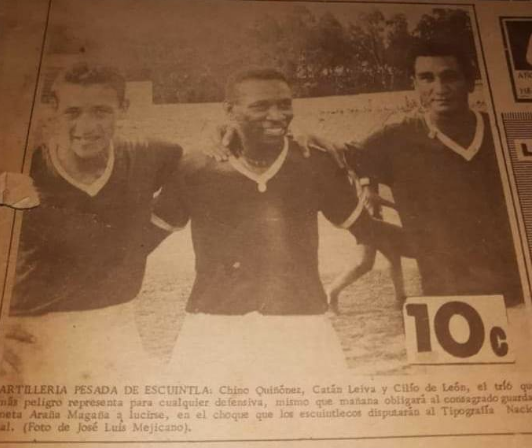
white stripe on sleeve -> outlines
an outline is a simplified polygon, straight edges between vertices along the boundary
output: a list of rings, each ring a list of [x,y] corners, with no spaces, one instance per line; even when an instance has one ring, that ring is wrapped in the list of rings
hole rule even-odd
[[[357,205],[349,217],[342,223],[337,227],[339,227],[344,229],[348,229],[354,224],[361,214],[364,209],[364,203],[366,196],[364,192],[360,197]]]
[[[152,213],[151,218],[151,223],[163,230],[168,232],[170,233],[182,230],[186,226],[180,227],[175,227],[171,225],[165,221],[155,214]]]

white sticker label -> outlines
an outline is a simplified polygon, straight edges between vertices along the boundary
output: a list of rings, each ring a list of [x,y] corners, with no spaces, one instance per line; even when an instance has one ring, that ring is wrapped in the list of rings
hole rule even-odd
[[[409,362],[413,364],[495,363],[511,363],[515,361],[508,338],[508,322],[503,296],[486,296],[420,297],[408,299],[403,308],[407,350]]]

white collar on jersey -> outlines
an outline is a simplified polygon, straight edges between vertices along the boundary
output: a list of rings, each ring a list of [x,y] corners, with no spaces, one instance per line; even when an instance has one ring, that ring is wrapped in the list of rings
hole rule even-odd
[[[285,136],[283,149],[277,158],[264,173],[258,174],[251,171],[242,163],[241,159],[234,156],[229,156],[229,162],[233,168],[248,178],[256,182],[257,186],[259,192],[264,193],[267,189],[267,182],[273,178],[278,173],[285,161],[288,153],[289,144],[287,139]]]
[[[476,119],[476,127],[474,137],[469,147],[465,148],[446,135],[435,126],[431,121],[428,113],[424,113],[424,119],[429,131],[429,138],[436,138],[445,146],[468,161],[471,161],[479,151],[483,141],[485,128],[484,127],[484,120],[478,111],[473,111]]]
[[[53,140],[49,146],[51,162],[59,175],[76,188],[83,191],[92,197],[96,196],[102,188],[106,185],[110,178],[114,167],[115,155],[114,146],[112,142],[110,143],[109,156],[106,167],[101,176],[96,179],[93,183],[87,185],[80,182],[73,178],[63,167],[60,161],[57,153],[59,144]]]

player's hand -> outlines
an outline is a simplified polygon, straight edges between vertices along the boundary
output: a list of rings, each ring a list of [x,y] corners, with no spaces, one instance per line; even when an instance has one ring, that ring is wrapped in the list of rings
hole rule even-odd
[[[36,207],[40,204],[39,195],[37,190],[34,185],[33,180],[30,176],[19,173],[5,172],[0,174],[0,205],[8,206],[17,209],[28,209]]]
[[[302,149],[304,157],[309,157],[310,155],[311,149],[316,149],[328,153],[342,169],[346,168],[345,159],[345,153],[347,149],[346,143],[340,142],[336,142],[314,134],[293,131],[293,135],[294,139]]]
[[[371,216],[374,216],[376,212],[380,206],[380,197],[378,193],[374,189],[369,186],[361,186],[362,192],[360,199],[362,201],[365,208]]]
[[[377,191],[369,185],[365,185],[361,187],[361,199],[365,208],[371,216],[374,216],[377,211],[384,207],[396,208],[395,203],[380,196]]]
[[[236,129],[230,125],[225,124],[214,127],[209,133],[209,140],[206,147],[202,149],[206,155],[213,158],[218,161],[227,161],[231,154],[230,146],[232,142],[237,136]]]
[[[35,344],[35,337],[19,324],[12,324],[7,321],[7,326],[4,332],[4,342],[2,363],[0,365],[0,377],[13,375],[22,373],[23,369],[20,358],[18,355],[20,344]]]

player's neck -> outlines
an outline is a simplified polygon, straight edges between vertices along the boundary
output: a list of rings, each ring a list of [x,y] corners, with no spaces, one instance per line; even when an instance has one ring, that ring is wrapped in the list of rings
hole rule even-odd
[[[451,114],[429,114],[429,117],[433,125],[440,131],[465,147],[469,146],[475,134],[476,128],[476,118],[474,113],[468,108],[461,111],[456,111]]]
[[[63,169],[75,180],[83,184],[89,185],[102,176],[109,162],[110,147],[99,156],[87,159],[83,159],[79,157],[68,148],[59,146],[57,154],[59,161]]]
[[[242,143],[242,156],[250,163],[258,168],[267,168],[278,158],[283,148],[284,141],[274,144],[264,144],[256,142],[252,142],[244,138]]]

